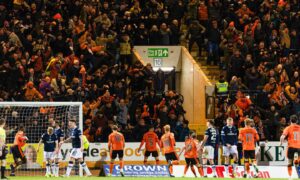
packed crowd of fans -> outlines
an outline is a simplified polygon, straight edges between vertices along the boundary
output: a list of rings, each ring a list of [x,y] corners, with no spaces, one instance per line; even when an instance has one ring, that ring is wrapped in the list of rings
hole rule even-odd
[[[184,3],[179,1],[171,5],[179,10],[171,14],[169,5],[161,1],[135,1],[63,0],[13,0],[1,0],[0,5],[0,97],[1,101],[83,101],[84,133],[91,142],[106,142],[111,131],[110,126],[117,123],[128,141],[140,141],[143,134],[147,131],[149,126],[154,126],[157,133],[162,134],[162,126],[169,123],[178,140],[182,142],[189,132],[188,121],[184,119],[184,111],[182,107],[182,97],[174,91],[166,91],[165,84],[168,75],[161,71],[154,72],[150,64],[144,66],[138,62],[133,62],[132,53],[133,45],[179,45],[179,24],[184,13]],[[38,118],[22,118],[22,122],[18,123],[26,126],[28,133],[34,131],[36,127],[45,128]],[[38,111],[32,112],[41,118],[46,117]],[[41,134],[35,134],[31,139],[37,139]],[[8,121],[15,118],[11,114]],[[10,113],[18,113],[17,110]]]
[[[224,27],[219,40],[215,47],[220,50],[220,68],[227,72],[227,77],[221,76],[219,82],[223,83],[228,82],[228,92],[218,94],[219,100],[218,106],[219,108],[216,119],[217,126],[221,128],[226,117],[231,117],[235,119],[235,124],[239,127],[243,126],[243,122],[246,117],[253,118],[262,140],[278,140],[283,130],[289,123],[290,116],[295,114],[299,116],[300,108],[299,92],[300,88],[299,74],[300,60],[300,38],[299,34],[300,30],[300,7],[299,1],[288,1],[280,0],[278,1],[266,0],[264,1],[249,1],[238,3],[228,4],[227,17],[229,24]]]
[[[115,123],[119,124],[128,141],[139,141],[149,125],[156,127],[156,133],[161,134],[162,125],[169,123],[180,142],[188,133],[188,122],[185,118],[180,96],[172,91],[164,93],[164,78],[162,74],[155,73],[150,65],[144,66],[132,60],[132,50],[134,45],[177,45],[185,38],[190,51],[195,43],[199,46],[199,55],[204,51],[208,52],[207,64],[214,64],[227,71],[226,79],[230,82],[230,91],[240,91],[257,92],[258,102],[251,103],[244,93],[239,93],[220,103],[220,110],[217,114],[216,123],[220,128],[228,115],[236,119],[236,124],[240,125],[245,116],[254,117],[262,135],[271,140],[278,139],[279,133],[287,123],[286,119],[292,114],[299,112],[299,72],[300,58],[299,54],[300,44],[300,4],[298,0],[251,0],[247,1],[235,0],[130,0],[25,0],[1,0],[0,5],[0,98],[4,101],[82,101],[84,105],[84,113],[85,133],[91,141],[105,141],[110,130],[110,126]],[[266,133],[272,129],[276,129],[277,133]]]

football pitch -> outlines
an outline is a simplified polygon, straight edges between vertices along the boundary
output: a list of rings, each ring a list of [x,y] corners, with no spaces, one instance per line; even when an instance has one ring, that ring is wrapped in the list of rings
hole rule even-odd
[[[56,178],[52,177],[53,178],[48,178],[40,176],[20,176],[18,177],[7,177],[11,180],[36,180],[55,179],[60,180],[58,179],[63,179],[65,178],[69,180],[80,180],[84,179],[91,180],[105,179],[114,180],[148,180],[152,179],[159,180],[175,180],[173,179],[179,180],[194,179],[192,178],[187,178],[189,177],[184,178],[180,178],[164,177],[95,177],[97,176],[89,177],[71,177],[73,176],[66,178],[66,177],[60,177]],[[217,180],[221,180],[219,179],[228,180],[232,180],[233,178],[198,178],[196,179]],[[281,180],[286,180],[289,178],[270,178],[268,179]],[[257,178],[257,180],[267,180],[265,179]],[[245,179],[243,178],[234,178],[236,179]]]

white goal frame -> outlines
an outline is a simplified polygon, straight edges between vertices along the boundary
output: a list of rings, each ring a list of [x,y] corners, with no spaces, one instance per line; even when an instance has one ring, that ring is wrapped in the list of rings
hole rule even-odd
[[[33,102],[25,101],[27,102],[18,101],[20,102],[13,101],[9,102],[8,101],[4,101],[0,102],[0,107],[3,106],[9,105],[14,106],[65,106],[75,105],[79,106],[79,123],[78,121],[79,129],[81,129],[83,132],[83,115],[82,102],[37,102],[31,101]]]
[[[0,107],[7,106],[29,106],[27,107],[34,106],[34,107],[41,106],[39,107],[46,106],[73,106],[71,105],[78,106],[79,108],[79,119],[78,126],[79,128],[82,132],[83,134],[83,108],[82,110],[83,103],[81,102],[65,102],[67,101],[61,102],[44,102],[26,101],[1,101],[0,103]],[[83,170],[81,166],[79,166],[79,175],[80,177],[83,176]]]

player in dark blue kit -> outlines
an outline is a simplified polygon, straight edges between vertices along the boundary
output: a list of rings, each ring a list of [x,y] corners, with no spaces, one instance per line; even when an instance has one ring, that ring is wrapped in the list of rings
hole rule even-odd
[[[48,127],[47,133],[44,133],[41,138],[38,145],[37,151],[38,153],[41,144],[43,143],[44,145],[44,158],[46,161],[46,177],[50,177],[52,176],[51,172],[51,168],[54,175],[55,173],[55,168],[54,164],[55,154],[57,154],[58,146],[58,142],[57,137],[54,133],[54,131],[52,127]]]
[[[64,140],[65,135],[63,130],[60,127],[60,123],[57,121],[55,121],[54,133],[57,137],[58,139],[58,143],[59,143]],[[55,168],[54,175],[55,177],[59,177],[59,163],[61,160],[62,158],[61,147],[59,144],[58,148],[58,152],[55,157],[55,162],[54,166]]]
[[[236,128],[233,124],[233,120],[232,118],[228,118],[226,122],[227,124],[227,125],[223,127],[221,132],[221,136],[223,147],[223,155],[225,158],[225,173],[228,178],[229,176],[228,172],[229,172],[228,168],[230,161],[230,155],[232,155],[234,162],[232,169],[233,169],[232,176],[234,176],[236,168],[238,161],[238,153],[237,149],[238,137],[238,132]]]
[[[83,160],[83,149],[84,151],[83,142],[82,132],[76,125],[76,121],[74,120],[69,120],[69,122],[68,124],[71,131],[71,134],[69,138],[65,140],[60,142],[60,145],[64,144],[63,143],[71,141],[72,143],[72,149],[70,155],[70,159],[65,176],[68,177],[69,177],[71,172],[74,165],[75,160],[77,160],[79,161],[81,166],[85,172],[87,176],[91,176],[91,173],[88,168],[86,164]]]
[[[202,157],[203,167],[204,177],[207,177],[207,161],[209,161],[211,166],[212,166],[213,172],[213,177],[216,177],[216,168],[214,164],[214,154],[215,148],[218,142],[218,138],[219,139],[217,130],[214,127],[214,120],[209,120],[207,122],[207,126],[209,128],[205,131],[205,135],[201,145],[201,149],[203,149]]]

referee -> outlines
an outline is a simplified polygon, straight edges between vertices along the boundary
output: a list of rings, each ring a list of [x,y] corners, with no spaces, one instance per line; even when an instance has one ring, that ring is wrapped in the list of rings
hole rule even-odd
[[[6,156],[8,152],[6,146],[6,133],[4,129],[5,123],[6,123],[4,118],[3,120],[1,117],[0,122],[0,156],[1,172],[1,179],[8,179],[5,176],[6,157]]]

